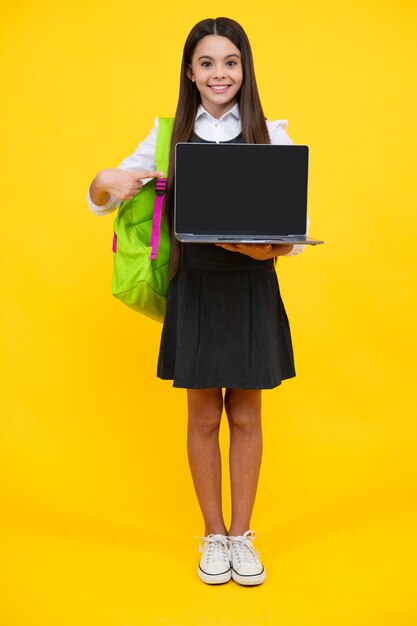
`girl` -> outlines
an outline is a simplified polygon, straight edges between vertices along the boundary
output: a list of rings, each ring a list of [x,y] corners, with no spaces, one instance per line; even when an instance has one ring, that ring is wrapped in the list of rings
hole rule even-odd
[[[162,331],[157,370],[158,378],[173,380],[173,386],[187,389],[188,413],[187,451],[196,493],[205,523],[205,534],[199,547],[201,554],[197,575],[207,584],[223,583],[233,579],[241,585],[257,585],[265,581],[266,573],[253,544],[256,535],[249,527],[256,494],[262,452],[261,405],[261,389],[272,389],[295,374],[290,328],[280,293],[275,267],[277,256],[299,254],[305,246],[259,244],[180,244],[173,232],[174,146],[178,141],[293,144],[286,132],[287,120],[271,122],[265,119],[258,94],[250,45],[244,30],[236,21],[226,18],[204,19],[194,26],[185,43],[181,69],[180,90],[171,146],[165,211],[171,231],[171,265],[166,314]],[[158,123],[156,118],[154,128],[133,154],[124,160],[118,168],[99,171],[91,185],[87,197],[91,210],[100,215],[114,211],[123,200],[131,198],[153,177],[164,174],[156,172],[154,156]],[[221,461],[218,434],[224,406],[230,430],[230,470],[232,501],[232,525],[227,529],[223,518],[221,498]],[[216,185],[216,178],[207,177],[207,185]]]

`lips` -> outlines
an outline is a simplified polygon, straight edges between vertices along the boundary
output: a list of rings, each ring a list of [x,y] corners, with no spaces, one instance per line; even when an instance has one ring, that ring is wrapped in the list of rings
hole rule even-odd
[[[226,92],[231,85],[208,85],[209,88],[215,93],[222,93]]]

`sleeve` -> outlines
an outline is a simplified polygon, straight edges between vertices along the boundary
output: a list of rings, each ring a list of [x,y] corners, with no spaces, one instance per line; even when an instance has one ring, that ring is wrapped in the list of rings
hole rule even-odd
[[[155,170],[156,166],[155,159],[156,141],[158,130],[158,118],[155,118],[153,128],[143,142],[139,143],[135,151],[121,162],[116,169],[124,169],[133,172],[147,170]],[[109,200],[103,205],[97,205],[92,201],[89,188],[87,194],[87,202],[92,212],[98,215],[106,215],[116,210],[123,201],[110,194]],[[149,177],[148,179],[143,179],[144,185],[151,180]]]
[[[266,120],[268,130],[270,137],[271,143],[277,145],[293,145],[294,143],[288,134],[286,130],[288,126],[288,120],[282,119],[280,120],[272,121]],[[306,246],[302,244],[296,244],[290,252],[281,256],[295,256],[303,252]],[[307,216],[307,223],[306,234],[308,234],[309,224],[310,223],[308,213]]]

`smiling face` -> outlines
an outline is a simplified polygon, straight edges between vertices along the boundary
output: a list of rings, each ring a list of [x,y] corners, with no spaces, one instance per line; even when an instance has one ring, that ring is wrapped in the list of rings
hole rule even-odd
[[[201,104],[213,117],[218,118],[231,109],[237,101],[237,95],[242,85],[243,75],[240,50],[226,37],[217,35],[206,35],[196,47],[192,58],[191,65],[187,69],[187,75],[196,85],[201,97]]]

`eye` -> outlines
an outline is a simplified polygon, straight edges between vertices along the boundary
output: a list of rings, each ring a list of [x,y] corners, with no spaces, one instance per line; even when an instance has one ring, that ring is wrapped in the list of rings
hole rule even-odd
[[[204,61],[201,63],[202,67],[208,67],[210,64],[210,62],[208,61]]]
[[[231,64],[232,66],[237,65],[237,62],[232,60],[231,60],[226,63],[229,65]]]

